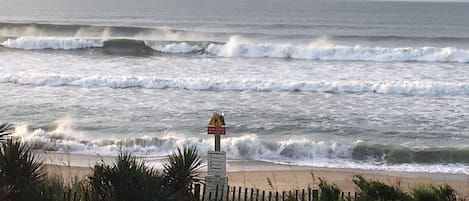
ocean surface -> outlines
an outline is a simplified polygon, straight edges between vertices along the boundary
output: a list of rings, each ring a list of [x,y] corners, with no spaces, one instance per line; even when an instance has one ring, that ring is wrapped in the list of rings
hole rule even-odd
[[[124,150],[146,157],[162,157],[182,145],[197,145],[203,154],[213,148],[213,137],[206,134],[206,127],[213,112],[223,112],[228,127],[226,136],[222,136],[222,149],[226,151],[229,160],[253,160],[320,167],[353,168],[380,170],[469,174],[469,11],[469,3],[341,1],[279,0],[206,0],[182,1],[146,0],[94,1],[48,0],[42,1],[14,0],[0,0],[0,121],[16,124],[15,134],[32,143],[34,149],[46,152],[113,156]]]

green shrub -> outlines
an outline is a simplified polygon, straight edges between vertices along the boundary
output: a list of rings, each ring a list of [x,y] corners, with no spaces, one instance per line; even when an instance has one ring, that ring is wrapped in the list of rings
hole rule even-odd
[[[95,201],[132,201],[136,200],[141,201],[164,201],[169,199],[169,196],[167,192],[164,188],[163,176],[159,172],[152,168],[146,167],[143,161],[139,161],[134,157],[129,154],[120,154],[114,164],[110,166],[104,164],[97,164],[94,169],[94,173],[89,177],[89,181],[86,198]]]
[[[169,155],[167,161],[163,165],[166,179],[166,183],[168,187],[169,192],[171,192],[173,200],[193,200],[192,194],[190,191],[190,187],[192,183],[198,181],[200,176],[198,171],[202,165],[202,161],[198,153],[198,149],[194,146],[185,146],[182,148],[178,147],[176,152]]]
[[[333,184],[329,184],[324,180],[321,178],[319,178],[320,183],[319,184],[320,191],[321,191],[319,199],[321,201],[339,201],[339,199],[341,192],[340,188],[337,185]]]
[[[408,201],[412,200],[410,196],[405,193],[400,189],[398,187],[390,186],[378,181],[368,180],[360,176],[356,175],[352,181],[359,187],[360,191],[355,199],[358,201]]]
[[[38,187],[44,179],[45,175],[42,168],[42,162],[32,154],[29,146],[19,141],[10,138],[0,144],[0,189],[10,189],[8,192],[8,199],[16,201],[25,201],[34,200],[38,190]]]
[[[84,197],[83,195],[82,182],[76,178],[72,179],[71,183],[65,183],[63,177],[58,175],[54,175],[52,176],[47,176],[44,181],[43,181],[39,190],[38,196],[39,198],[35,200],[46,201],[61,201],[74,200],[80,200]]]
[[[429,186],[422,186],[412,189],[412,195],[415,201],[457,201],[457,193],[453,188],[446,184],[447,185],[443,185],[436,187],[431,185]]]

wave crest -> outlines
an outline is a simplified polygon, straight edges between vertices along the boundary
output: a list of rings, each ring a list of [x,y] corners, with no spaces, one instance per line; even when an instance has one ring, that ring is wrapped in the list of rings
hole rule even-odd
[[[215,44],[210,44],[205,51],[218,56],[226,57],[275,58],[286,58],[316,60],[347,60],[370,61],[416,61],[439,62],[459,62],[464,63],[469,62],[469,50],[459,49],[451,47],[442,48],[432,47],[405,47],[395,48],[373,47],[363,47],[359,45],[351,46],[321,45],[322,46],[312,45],[307,46],[284,44],[259,44],[240,41],[235,37],[230,39],[225,45]]]
[[[203,53],[223,57],[271,58],[283,58],[317,60],[339,60],[395,62],[395,61],[404,62],[412,61],[425,62],[456,62],[465,63],[469,62],[469,50],[459,49],[452,47],[439,48],[437,47],[400,47],[396,48],[352,46],[342,46],[334,45],[329,42],[325,44],[294,45],[290,44],[262,43],[245,42],[237,37],[231,37],[229,41],[225,43],[221,43],[210,41],[158,41],[131,39],[105,39],[101,40],[93,39],[65,38],[43,37],[20,37],[13,39],[8,39],[0,44],[5,47],[30,50],[35,49],[61,49],[65,50],[89,48],[103,48],[107,51],[118,51],[124,49],[144,49],[143,54],[148,54],[153,51],[158,52],[174,54],[196,54]]]

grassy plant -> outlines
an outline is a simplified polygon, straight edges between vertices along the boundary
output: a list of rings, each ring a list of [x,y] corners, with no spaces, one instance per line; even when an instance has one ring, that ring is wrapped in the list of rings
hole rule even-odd
[[[180,200],[192,200],[192,194],[190,191],[190,187],[193,182],[199,181],[199,177],[200,175],[199,170],[202,164],[202,161],[198,153],[198,149],[194,146],[187,146],[180,148],[178,147],[175,153],[169,155],[167,161],[163,164],[166,181],[168,186],[168,190],[173,194],[173,199]]]
[[[37,186],[44,180],[44,173],[42,169],[42,162],[32,154],[29,146],[19,141],[10,138],[0,145],[0,188],[11,188],[8,198],[15,201],[29,200],[33,199],[37,190]]]
[[[374,201],[378,200],[383,201],[408,201],[412,200],[410,196],[405,193],[397,187],[391,186],[378,181],[368,180],[361,176],[354,176],[353,182],[359,187],[360,191],[356,199],[358,201]]]
[[[457,193],[453,188],[446,184],[447,185],[443,185],[436,187],[431,185],[429,186],[422,186],[412,189],[412,195],[414,200],[417,201],[457,201]]]
[[[319,182],[319,186],[321,193],[319,199],[321,201],[339,201],[341,192],[340,188],[337,185],[333,184],[329,184],[324,180],[321,178],[319,178],[320,184]]]
[[[288,191],[285,196],[282,200],[287,201],[298,201],[297,197],[294,192],[295,191]]]

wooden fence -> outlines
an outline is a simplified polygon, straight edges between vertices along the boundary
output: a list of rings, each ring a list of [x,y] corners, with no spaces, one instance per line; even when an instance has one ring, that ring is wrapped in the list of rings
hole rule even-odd
[[[195,184],[191,186],[191,191],[195,200],[196,201],[319,201],[320,194],[319,190],[310,188],[306,189],[285,191],[269,191],[252,188],[233,187],[227,186],[227,188],[217,186],[214,191],[208,191],[203,184]],[[83,201],[84,199],[81,195],[76,192],[69,191],[65,192],[61,195],[54,194],[51,189],[47,189],[43,188],[40,193],[39,197],[48,200],[77,201]],[[357,196],[357,193],[345,192],[341,192],[338,200],[347,201],[354,201]],[[459,197],[458,200],[468,200],[467,197]]]
[[[319,201],[319,190],[310,188],[306,189],[295,190],[285,191],[269,191],[252,188],[233,187],[227,186],[218,186],[214,190],[205,188],[205,185],[201,184],[195,184],[192,189],[194,196],[197,201]],[[341,200],[355,200],[357,193],[346,192],[348,193],[342,192],[341,195]]]

